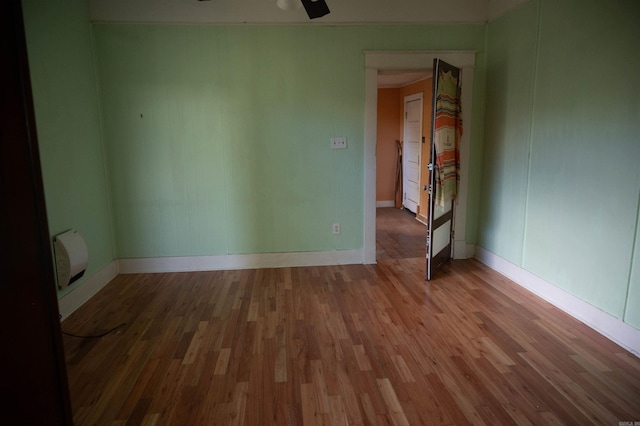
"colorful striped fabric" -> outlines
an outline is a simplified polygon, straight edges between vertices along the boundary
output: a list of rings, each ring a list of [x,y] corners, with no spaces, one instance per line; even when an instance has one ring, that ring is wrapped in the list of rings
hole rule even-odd
[[[440,69],[437,89],[434,140],[436,155],[435,184],[436,182],[435,203],[443,208],[446,203],[455,199],[458,193],[460,161],[459,148],[460,139],[462,134],[462,124],[460,98],[460,93],[458,85],[458,79],[449,72],[444,72]]]

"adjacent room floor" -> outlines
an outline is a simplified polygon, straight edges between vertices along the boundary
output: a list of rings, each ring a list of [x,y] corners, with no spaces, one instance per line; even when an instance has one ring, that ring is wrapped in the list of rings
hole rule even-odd
[[[66,333],[98,335],[118,326],[114,331],[100,338],[64,337],[75,425],[103,424],[250,425],[311,425],[560,424],[609,424],[640,419],[640,359],[475,260],[453,261],[431,282],[424,282],[424,226],[403,210],[379,209],[378,264],[181,273],[121,275],[62,323]]]

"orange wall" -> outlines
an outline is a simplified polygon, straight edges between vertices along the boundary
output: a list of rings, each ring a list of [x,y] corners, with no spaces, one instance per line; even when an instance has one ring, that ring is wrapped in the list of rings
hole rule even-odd
[[[377,121],[377,136],[376,159],[377,170],[376,175],[376,201],[390,201],[394,200],[394,191],[397,157],[396,140],[401,140],[403,99],[401,95],[401,89],[397,88],[380,88],[378,92]]]

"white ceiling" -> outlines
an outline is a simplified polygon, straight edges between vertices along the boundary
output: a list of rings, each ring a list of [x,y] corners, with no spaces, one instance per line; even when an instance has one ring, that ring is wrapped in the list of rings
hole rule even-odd
[[[304,9],[282,10],[276,4],[276,0],[210,0],[206,1],[190,0],[89,0],[90,18],[95,22],[183,23],[222,24],[259,23],[305,23],[312,22],[316,24],[418,24],[441,23],[485,23],[500,16],[510,9],[529,0],[326,0],[331,13],[321,18],[310,21]]]

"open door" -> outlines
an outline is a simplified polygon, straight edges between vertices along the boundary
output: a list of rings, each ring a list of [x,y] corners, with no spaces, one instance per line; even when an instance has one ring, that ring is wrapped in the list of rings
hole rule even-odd
[[[3,62],[0,73],[4,93],[0,99],[0,199],[3,205],[0,214],[0,269],[2,276],[0,282],[0,309],[3,315],[2,338],[3,347],[0,354],[3,417],[8,424],[72,425],[73,421],[70,402],[54,274],[41,171],[24,28],[20,0],[11,0],[0,3],[0,52]]]
[[[434,63],[432,125],[431,138],[431,156],[428,166],[430,175],[429,194],[429,213],[427,231],[427,258],[426,279],[431,280],[436,271],[452,257],[452,239],[454,228],[454,204],[458,190],[460,157],[459,156],[459,145],[462,129],[460,98],[461,79],[460,70],[436,58]]]

